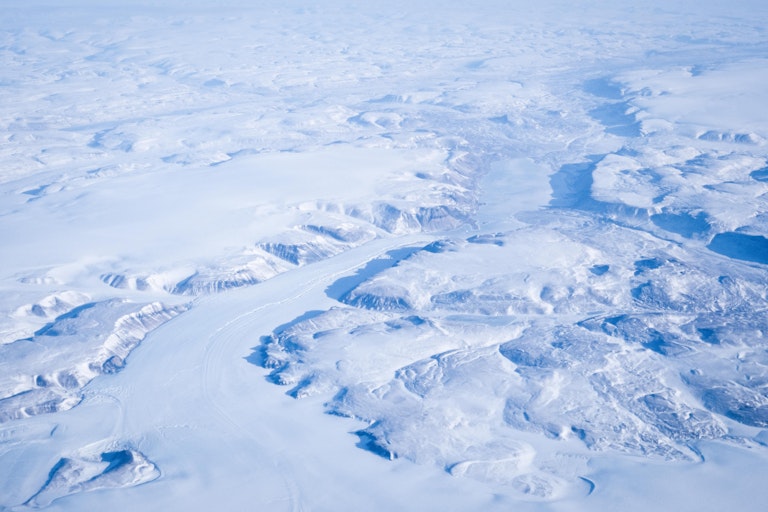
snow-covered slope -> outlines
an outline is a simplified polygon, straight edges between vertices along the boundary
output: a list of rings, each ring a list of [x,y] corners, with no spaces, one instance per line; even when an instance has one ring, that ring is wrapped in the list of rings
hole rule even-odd
[[[124,366],[128,356],[149,332],[186,310],[185,306],[167,307],[158,302],[140,306],[116,300],[88,303],[72,309],[37,331],[33,337],[0,346],[0,356],[4,369],[0,385],[0,422],[38,414],[70,409],[80,401],[82,388],[98,375],[117,372]]]
[[[766,8],[761,2],[657,2],[578,5],[558,0],[536,2],[345,2],[115,2],[35,0],[3,7],[0,29],[0,309],[0,509],[379,510],[615,510],[743,509],[763,510],[768,463],[768,361],[764,344],[768,303],[768,156]]]

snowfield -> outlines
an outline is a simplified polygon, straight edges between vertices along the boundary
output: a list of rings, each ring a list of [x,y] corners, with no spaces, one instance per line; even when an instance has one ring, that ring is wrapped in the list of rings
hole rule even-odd
[[[344,2],[135,2],[72,0],[63,3],[0,1],[0,273],[0,510],[581,510],[762,510],[768,499],[768,266],[768,7],[753,0],[733,4],[682,1],[572,5],[566,1],[520,2]]]

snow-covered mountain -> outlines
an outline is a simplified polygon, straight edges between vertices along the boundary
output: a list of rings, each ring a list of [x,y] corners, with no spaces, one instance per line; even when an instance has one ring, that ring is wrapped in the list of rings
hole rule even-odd
[[[768,296],[768,89],[768,9],[760,3],[667,2],[572,5],[568,2],[393,2],[359,5],[343,1],[130,3],[78,0],[57,4],[37,0],[3,7],[0,29],[0,282],[0,510],[184,509],[354,510],[613,510],[618,500],[627,510],[762,510],[768,454],[768,353],[766,347]]]

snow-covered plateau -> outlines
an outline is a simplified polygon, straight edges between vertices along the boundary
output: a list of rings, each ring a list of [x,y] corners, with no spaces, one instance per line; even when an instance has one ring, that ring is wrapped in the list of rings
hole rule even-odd
[[[768,33],[768,4],[755,0],[732,2],[674,0],[639,2],[500,1],[192,1],[0,0],[0,440],[0,510],[274,510],[278,511],[425,510],[608,511],[763,510],[768,500]]]

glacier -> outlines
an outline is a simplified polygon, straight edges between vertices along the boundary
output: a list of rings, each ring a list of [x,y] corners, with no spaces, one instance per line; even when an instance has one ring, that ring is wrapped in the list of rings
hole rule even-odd
[[[617,502],[626,510],[763,510],[768,463],[768,356],[765,349],[768,251],[768,91],[768,7],[752,0],[729,6],[709,0],[574,5],[564,0],[521,2],[390,1],[360,5],[344,0],[119,2],[30,0],[4,3],[0,31],[0,330],[0,510],[168,510],[614,510]]]

